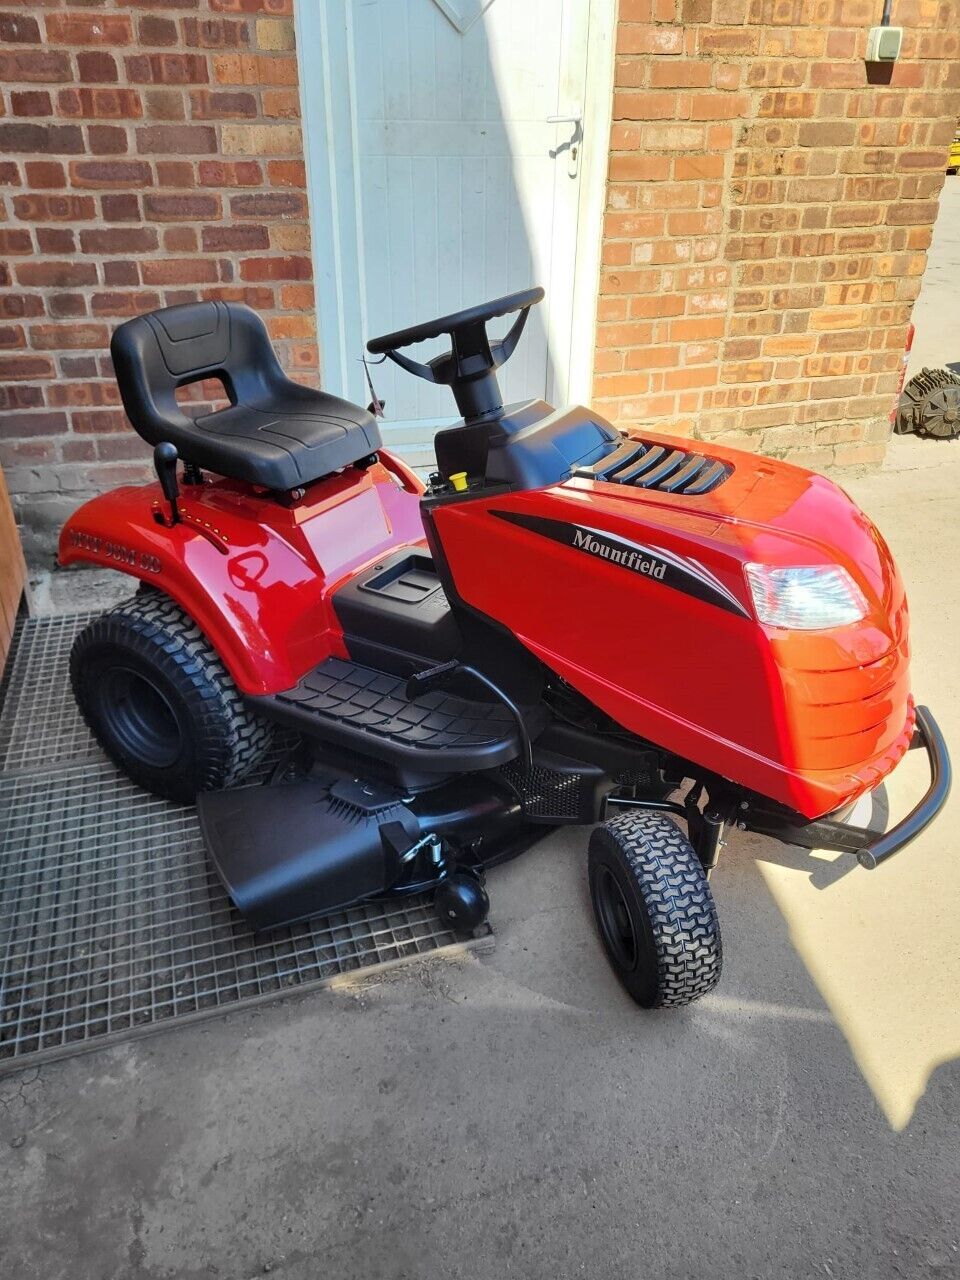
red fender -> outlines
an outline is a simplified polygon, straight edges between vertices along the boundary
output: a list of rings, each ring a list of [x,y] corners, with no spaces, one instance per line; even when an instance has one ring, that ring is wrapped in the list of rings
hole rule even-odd
[[[158,484],[123,487],[86,502],[67,522],[60,536],[59,563],[89,562],[124,572],[164,591],[192,617],[219,654],[239,688],[248,694],[270,694],[292,687],[309,670],[330,655],[347,656],[330,596],[346,576],[397,548],[424,542],[418,502],[422,486],[416,476],[390,456],[379,463],[362,472],[351,468],[309,486],[302,500],[288,508],[274,497],[222,478],[196,486],[185,486],[179,502],[181,521],[171,527],[164,522],[170,512]]]

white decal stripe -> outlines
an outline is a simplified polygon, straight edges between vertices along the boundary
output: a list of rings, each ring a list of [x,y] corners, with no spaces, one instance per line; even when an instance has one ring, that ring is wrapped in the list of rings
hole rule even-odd
[[[644,555],[662,559],[680,571],[697,580],[724,597],[745,616],[750,616],[739,599],[735,596],[709,571],[698,561],[688,561],[663,548],[654,548],[637,543],[618,534],[588,526],[575,525],[579,528],[594,535],[629,547]]]

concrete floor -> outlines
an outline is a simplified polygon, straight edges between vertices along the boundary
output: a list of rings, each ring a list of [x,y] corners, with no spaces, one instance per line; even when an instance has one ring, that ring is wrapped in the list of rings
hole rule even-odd
[[[939,368],[960,361],[960,291],[956,288],[960,276],[960,174],[947,175],[940,199],[940,206],[920,294],[914,307],[913,318],[916,332],[908,365],[908,376],[912,376],[924,367]]]
[[[725,938],[725,971],[719,991],[695,1007],[674,1014],[640,1014],[622,994],[600,954],[588,911],[583,832],[555,835],[489,880],[498,944],[491,954],[400,969],[384,982],[302,997],[0,1081],[0,1275],[17,1280],[240,1280],[270,1272],[287,1280],[342,1278],[659,1277],[960,1277],[960,941],[960,788],[950,812],[908,851],[871,875],[843,857],[831,862],[745,835],[730,842],[714,882]],[[911,439],[901,442],[909,469],[887,471],[847,486],[886,533],[911,591],[916,692],[934,707],[949,741],[960,742],[956,631],[960,622],[960,451]],[[895,811],[923,786],[923,770],[912,756],[890,786]]]

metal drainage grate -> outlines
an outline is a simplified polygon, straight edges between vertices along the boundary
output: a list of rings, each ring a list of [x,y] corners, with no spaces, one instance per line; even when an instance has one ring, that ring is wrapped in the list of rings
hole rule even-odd
[[[206,859],[195,812],[144,793],[103,758],[73,709],[66,669],[70,643],[89,615],[23,622],[18,629],[0,715],[0,911],[0,1074],[291,992],[324,985],[339,975],[364,971],[457,944],[457,938],[437,917],[429,897],[385,900],[257,935],[243,923]]]
[[[69,684],[69,652],[75,637],[97,614],[83,613],[28,620],[22,616],[18,620],[3,682],[3,697],[0,706],[0,774],[37,768],[48,768],[61,762],[101,755],[84,723],[71,694]]]

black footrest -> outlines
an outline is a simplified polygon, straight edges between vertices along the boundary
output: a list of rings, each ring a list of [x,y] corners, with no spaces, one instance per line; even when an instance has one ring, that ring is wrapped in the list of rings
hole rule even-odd
[[[405,695],[406,679],[336,658],[329,658],[304,677],[296,687],[274,696],[249,699],[260,713],[293,726],[301,732],[386,762],[438,773],[481,770],[496,767],[515,758],[521,751],[519,731],[511,712],[499,702],[479,702],[436,689],[409,699]]]

